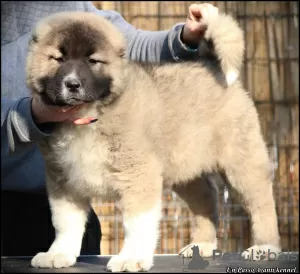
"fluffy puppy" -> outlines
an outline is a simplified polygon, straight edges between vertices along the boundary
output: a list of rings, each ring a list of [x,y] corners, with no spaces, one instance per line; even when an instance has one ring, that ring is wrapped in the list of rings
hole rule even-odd
[[[33,267],[67,267],[73,265],[79,255],[87,216],[92,198],[104,199],[113,197],[119,200],[122,206],[125,235],[124,245],[120,253],[112,257],[107,266],[111,271],[132,271],[149,270],[153,264],[153,257],[159,234],[159,223],[161,216],[161,199],[163,185],[171,186],[186,202],[196,218],[196,225],[191,244],[184,252],[191,254],[191,247],[197,244],[202,256],[211,256],[213,249],[217,248],[215,215],[216,207],[216,189],[206,181],[199,179],[202,173],[217,170],[224,172],[230,184],[243,198],[243,205],[250,215],[252,223],[253,246],[248,251],[259,248],[279,251],[280,247],[268,154],[262,136],[257,113],[252,100],[237,79],[242,62],[244,49],[243,34],[237,24],[230,16],[220,15],[207,20],[207,30],[204,42],[212,57],[198,63],[148,64],[136,63],[125,58],[126,45],[123,35],[108,21],[92,13],[73,12],[56,14],[45,19],[38,24],[33,34],[28,54],[27,81],[32,93],[48,104],[59,105],[73,105],[84,104],[79,117],[91,116],[99,119],[96,123],[84,126],[62,123],[55,125],[51,137],[43,139],[38,145],[45,159],[47,187],[56,237],[48,252],[37,254],[32,260]]]

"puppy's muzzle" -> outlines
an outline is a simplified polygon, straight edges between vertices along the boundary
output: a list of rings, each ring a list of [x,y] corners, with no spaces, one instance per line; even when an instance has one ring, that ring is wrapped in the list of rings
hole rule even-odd
[[[74,78],[72,79],[66,79],[64,82],[65,87],[69,90],[67,91],[69,91],[73,93],[78,93],[81,86],[81,84],[79,80]]]

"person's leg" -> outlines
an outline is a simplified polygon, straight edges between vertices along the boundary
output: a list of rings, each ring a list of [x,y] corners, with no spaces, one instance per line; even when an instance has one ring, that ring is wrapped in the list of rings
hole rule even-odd
[[[95,210],[91,209],[88,219],[86,227],[86,230],[83,239],[81,250],[81,255],[99,255],[101,254],[100,243],[102,234],[101,229],[100,223],[98,217],[94,211]]]
[[[46,251],[54,237],[54,230],[51,223],[51,216],[49,212],[49,207],[47,197],[43,195],[39,195],[31,193],[8,191],[1,191],[1,225],[2,247],[2,256],[33,256],[37,250]]]
[[[46,195],[11,191],[1,191],[1,256],[33,256],[39,252],[46,252],[55,238],[55,232],[52,223],[48,199]],[[86,232],[83,238],[81,251],[81,255],[99,255],[100,253],[101,230],[98,218],[92,209],[87,223]]]

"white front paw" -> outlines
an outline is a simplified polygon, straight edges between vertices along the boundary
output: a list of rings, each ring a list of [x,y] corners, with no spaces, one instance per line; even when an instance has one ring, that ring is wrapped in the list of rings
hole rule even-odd
[[[278,247],[270,245],[265,244],[263,245],[255,245],[249,248],[241,254],[244,259],[256,261],[263,260],[274,260],[279,257],[278,256],[278,255],[281,251],[282,250]]]
[[[147,258],[140,259],[136,258],[131,258],[125,257],[121,255],[118,255],[111,258],[107,265],[107,269],[110,271],[115,272],[123,272],[127,271],[131,272],[148,271],[152,267],[153,263],[153,258],[152,256]]]
[[[32,259],[31,264],[33,267],[38,268],[58,268],[69,267],[75,264],[76,262],[76,256],[71,254],[60,253],[50,252],[45,253],[41,252],[42,253],[39,253]]]

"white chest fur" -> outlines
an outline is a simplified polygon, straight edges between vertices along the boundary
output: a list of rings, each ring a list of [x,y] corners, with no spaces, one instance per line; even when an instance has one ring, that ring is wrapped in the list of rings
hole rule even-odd
[[[76,191],[87,196],[109,196],[108,190],[112,187],[113,181],[112,177],[107,168],[109,161],[109,147],[107,142],[97,131],[96,127],[92,124],[87,126],[82,126],[66,128],[56,133],[53,138],[52,147],[54,154],[54,159],[63,171],[67,187],[71,188]]]

